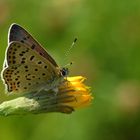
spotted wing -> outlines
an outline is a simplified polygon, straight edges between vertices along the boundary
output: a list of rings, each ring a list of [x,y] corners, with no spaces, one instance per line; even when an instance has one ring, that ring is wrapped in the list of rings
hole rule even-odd
[[[60,74],[59,71],[59,69],[56,69],[52,63],[43,57],[39,55],[34,51],[26,45],[19,42],[13,41],[15,42],[11,42],[7,50],[7,55],[6,59],[7,67],[2,71],[3,79],[6,85],[8,92],[17,93],[24,93],[33,91],[37,91],[38,89],[45,88],[50,88],[50,87],[54,80],[58,79]]]
[[[8,41],[9,43],[13,41],[17,41],[21,42],[25,44],[27,44],[28,47],[33,48],[34,48],[34,52],[35,51],[40,55],[47,59],[49,61],[56,67],[58,67],[57,63],[55,61],[47,52],[44,48],[42,48],[40,44],[28,33],[25,29],[20,26],[16,24],[12,24],[9,30],[9,35],[8,39],[9,37]]]

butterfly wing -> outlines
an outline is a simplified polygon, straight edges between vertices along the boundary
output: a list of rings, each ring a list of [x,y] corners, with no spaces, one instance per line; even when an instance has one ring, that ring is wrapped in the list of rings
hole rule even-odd
[[[25,44],[15,41],[10,43],[6,53],[7,54],[6,59],[6,64],[7,66],[2,72],[3,79],[7,88],[8,92],[17,93],[23,93],[27,92],[36,91],[42,88],[50,88],[53,82],[54,81],[60,77],[60,70],[55,67],[52,63],[45,58],[40,55],[35,51],[34,51],[29,47]]]
[[[27,46],[28,46],[35,51],[40,55],[47,59],[49,61],[56,67],[58,67],[58,66],[54,59],[49,55],[45,49],[41,47],[41,46],[28,32],[20,26],[16,24],[12,24],[9,30],[9,35],[8,39],[9,37],[8,41],[9,43],[13,41],[17,41],[27,44]]]

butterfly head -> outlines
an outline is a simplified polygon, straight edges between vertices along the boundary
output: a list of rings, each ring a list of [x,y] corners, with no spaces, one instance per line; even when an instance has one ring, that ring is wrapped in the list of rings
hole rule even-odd
[[[62,77],[68,77],[66,76],[70,73],[69,72],[68,68],[64,67],[60,70],[60,72]]]

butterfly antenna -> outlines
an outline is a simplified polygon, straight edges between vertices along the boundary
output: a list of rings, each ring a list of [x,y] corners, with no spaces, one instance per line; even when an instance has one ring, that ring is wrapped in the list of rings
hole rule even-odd
[[[74,47],[77,40],[77,38],[75,38],[73,42],[67,51],[66,50],[65,57],[67,58],[71,49]]]
[[[74,47],[77,40],[77,39],[76,37],[67,51],[66,50],[65,57],[65,62],[67,59],[71,49]],[[67,63],[66,65],[63,66],[66,67],[71,66],[73,63],[74,62],[69,62],[71,63]]]
[[[66,67],[71,66],[73,63],[74,62],[71,62],[65,65],[63,66]]]

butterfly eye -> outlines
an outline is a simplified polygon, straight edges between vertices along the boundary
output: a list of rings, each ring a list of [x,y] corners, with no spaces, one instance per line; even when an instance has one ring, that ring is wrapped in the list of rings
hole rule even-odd
[[[61,71],[61,75],[64,77],[68,75],[69,71],[68,72],[68,68],[63,68],[59,71]]]

